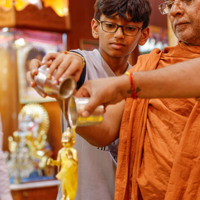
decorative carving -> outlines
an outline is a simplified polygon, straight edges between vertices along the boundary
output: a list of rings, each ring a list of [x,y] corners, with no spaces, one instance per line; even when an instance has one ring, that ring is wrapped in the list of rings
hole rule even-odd
[[[8,10],[4,10],[4,9],[0,7],[0,27],[6,27],[4,26],[8,27],[12,27],[15,26],[16,22],[15,17],[15,12],[14,8]]]
[[[28,4],[23,10],[19,11],[18,11],[13,7],[10,9],[6,10],[0,7],[0,27],[12,27],[23,28],[34,29],[38,30],[51,31],[64,32],[70,29],[70,15],[65,16],[61,17],[57,15],[53,8],[49,7],[45,7],[43,6],[40,10],[36,5]]]
[[[53,31],[63,32],[70,29],[70,17],[69,15],[64,17],[59,17],[51,7],[44,7],[41,9],[37,9],[39,8],[33,5],[28,5],[26,8],[21,11],[16,11],[16,27],[24,28],[28,28],[40,30]]]

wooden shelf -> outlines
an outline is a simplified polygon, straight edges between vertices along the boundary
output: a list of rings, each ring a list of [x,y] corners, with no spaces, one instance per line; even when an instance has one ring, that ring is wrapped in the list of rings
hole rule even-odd
[[[46,199],[51,200],[55,200],[57,196],[59,184],[60,184],[60,181],[56,180],[52,180],[48,181],[42,181],[29,183],[19,184],[12,184],[10,185],[11,191],[13,198],[13,200],[41,200]]]

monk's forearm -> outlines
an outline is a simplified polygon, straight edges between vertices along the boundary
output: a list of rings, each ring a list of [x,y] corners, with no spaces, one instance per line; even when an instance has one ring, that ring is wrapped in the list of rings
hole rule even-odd
[[[200,97],[200,58],[190,60],[160,69],[156,70],[141,72],[137,72],[133,74],[135,82],[135,87],[136,91],[140,91],[136,94],[140,98],[175,98],[196,97]],[[128,97],[128,91],[127,94]]]

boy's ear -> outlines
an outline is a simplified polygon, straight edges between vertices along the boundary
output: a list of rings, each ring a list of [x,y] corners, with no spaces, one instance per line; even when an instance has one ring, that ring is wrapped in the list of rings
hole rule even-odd
[[[98,39],[99,38],[98,29],[98,24],[97,20],[93,18],[91,22],[92,34],[95,39]]]
[[[145,44],[149,37],[150,32],[149,27],[146,27],[146,28],[142,30],[142,33],[139,41],[139,45],[141,45],[141,46]]]

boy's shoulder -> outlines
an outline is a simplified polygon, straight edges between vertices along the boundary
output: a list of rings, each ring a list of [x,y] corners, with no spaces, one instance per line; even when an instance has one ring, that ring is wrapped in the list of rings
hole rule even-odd
[[[97,50],[99,49],[88,50],[74,49],[76,50],[72,50],[70,51],[76,52],[80,54],[84,57],[96,57],[100,55],[99,51]]]

